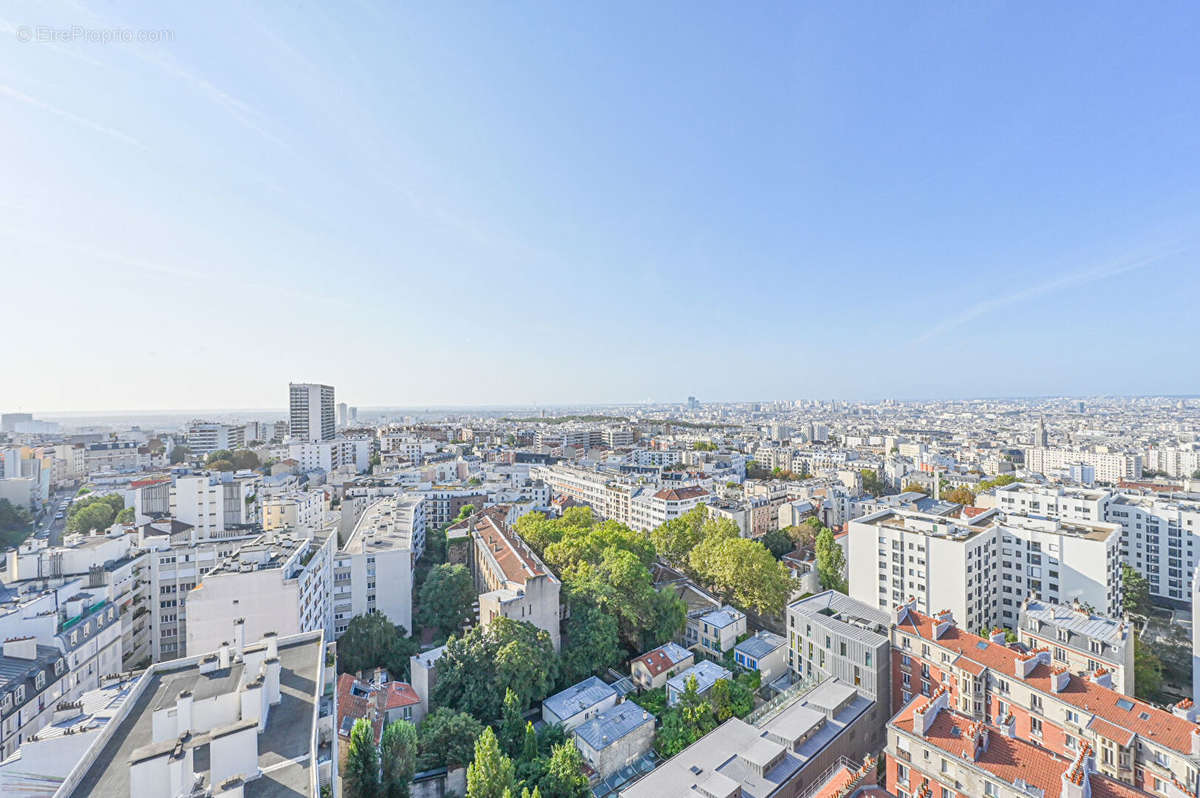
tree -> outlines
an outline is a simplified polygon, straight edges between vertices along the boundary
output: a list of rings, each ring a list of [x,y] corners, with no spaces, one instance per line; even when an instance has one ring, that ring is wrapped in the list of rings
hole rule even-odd
[[[780,615],[796,586],[796,582],[781,563],[760,543],[740,537],[713,533],[692,550],[688,560],[690,569],[700,581],[721,595],[724,600],[761,614]]]
[[[500,751],[497,739],[492,729],[489,727],[484,729],[475,744],[473,761],[467,768],[467,783],[466,798],[503,798],[506,791],[510,792],[516,789],[514,769],[512,761]]]
[[[27,509],[13,504],[8,499],[0,499],[0,545],[7,546],[17,546],[30,534],[33,528],[33,518]]]
[[[245,449],[234,451],[230,458],[229,458],[236,470],[254,469],[260,465],[259,457],[252,451]]]
[[[538,757],[538,740],[537,733],[532,722],[527,721],[524,729],[520,759],[524,761],[532,761]]]
[[[458,631],[472,619],[472,609],[476,596],[473,580],[468,570],[461,564],[439,564],[431,570],[421,586],[418,596],[417,618],[420,625],[434,628],[439,635],[448,635]]]
[[[465,520],[471,516],[476,510],[476,506],[469,502],[461,507],[458,514],[454,520],[455,523]]]
[[[205,461],[206,465],[210,465],[218,461],[232,461],[234,455],[232,451],[228,449],[220,449],[212,451],[208,454]]]
[[[825,527],[818,535],[815,542],[816,560],[819,581],[823,589],[832,589],[844,593],[848,593],[844,552],[834,538],[833,531]]]
[[[961,486],[940,494],[942,500],[967,506],[972,506],[975,500],[975,495],[968,487]]]
[[[431,712],[422,722],[418,731],[418,763],[421,770],[443,767],[452,768],[467,765],[472,760],[475,742],[483,731],[483,725],[469,714],[455,711],[445,707],[439,707]]]
[[[876,497],[886,495],[894,491],[885,482],[880,479],[876,471],[871,469],[863,469],[860,471],[862,478],[863,490],[868,493]]]
[[[382,774],[381,783],[381,798],[409,798],[409,786],[416,771],[416,760],[418,748],[418,738],[415,726],[408,721],[398,720],[387,725],[382,732],[380,747],[380,758]]]
[[[486,626],[476,626],[460,637],[450,637],[439,664],[438,677],[433,690],[434,703],[469,713],[482,722],[490,723],[499,717],[506,687],[511,687],[517,695],[523,708],[547,696],[557,677],[557,659],[548,633],[527,622],[498,617]]]
[[[500,724],[498,730],[498,737],[501,748],[507,756],[514,757],[519,753],[524,742],[525,724],[522,707],[518,696],[509,686],[506,690],[502,706]]]
[[[420,650],[417,642],[409,638],[405,629],[391,623],[383,613],[369,613],[351,618],[344,635],[337,641],[338,673],[354,673],[384,666],[394,679],[408,679],[409,658]]]
[[[768,549],[772,555],[778,559],[789,553],[793,550],[793,542],[787,531],[783,529],[778,529],[767,532],[759,541]]]
[[[1011,484],[1017,481],[1016,475],[1010,474],[1002,474],[990,480],[984,480],[978,483],[976,487],[978,492],[981,493],[992,488]]]
[[[583,772],[583,760],[579,750],[572,741],[564,741],[554,747],[547,765],[546,772],[538,784],[541,795],[545,798],[587,798],[591,795],[587,776]]]
[[[133,523],[135,516],[135,509],[132,507],[126,507],[117,513],[114,519],[114,523],[125,524]]]
[[[116,516],[124,507],[124,499],[119,494],[109,494],[102,496],[91,495],[73,502],[68,510],[66,527],[69,532],[89,533],[93,530],[104,530],[112,525]]]
[[[1162,662],[1154,652],[1142,642],[1139,635],[1135,640],[1134,677],[1135,691],[1138,697],[1146,700],[1157,699],[1163,683],[1163,669]]]
[[[903,486],[902,491],[904,493],[914,492],[923,494],[927,491],[926,487],[919,483],[913,482],[909,482]]]
[[[381,795],[379,777],[379,759],[371,723],[366,718],[358,718],[352,727],[343,778],[343,785],[347,798],[377,798]]]
[[[188,447],[185,445],[180,444],[173,447],[170,454],[169,459],[170,464],[178,464],[187,460],[190,453]]]
[[[1122,567],[1122,581],[1124,600],[1124,609],[1129,612],[1141,615],[1148,615],[1151,609],[1149,585],[1146,578],[1126,563]]]
[[[710,705],[698,692],[696,677],[691,675],[685,683],[685,689],[677,702],[662,718],[662,725],[657,734],[655,747],[660,756],[667,757],[673,756],[715,728],[717,724]]]
[[[623,658],[620,646],[618,622],[616,618],[593,605],[584,601],[570,602],[571,611],[565,623],[566,633],[561,650],[561,683],[565,686],[573,684],[590,675],[621,662]]]
[[[688,554],[704,538],[704,524],[707,519],[707,509],[705,505],[697,505],[693,509],[674,519],[668,521],[651,531],[650,538],[659,557],[670,563],[678,565],[686,562]]]

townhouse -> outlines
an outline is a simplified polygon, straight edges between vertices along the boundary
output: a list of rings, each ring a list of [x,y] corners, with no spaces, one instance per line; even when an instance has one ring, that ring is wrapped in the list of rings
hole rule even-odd
[[[1065,665],[1054,665],[1049,649],[1021,650],[1006,646],[1002,629],[987,639],[958,629],[949,611],[930,616],[923,613],[911,601],[896,608],[892,631],[893,707],[898,713],[914,696],[932,698],[944,693],[947,707],[976,722],[996,726],[1004,735],[1034,743],[1062,757],[1073,758],[1087,745],[1094,752],[1098,772],[1153,794],[1167,795],[1164,785],[1174,778],[1194,795],[1200,785],[1200,730],[1192,701],[1183,701],[1169,712],[1118,692],[1105,668],[1084,677],[1071,673]]]

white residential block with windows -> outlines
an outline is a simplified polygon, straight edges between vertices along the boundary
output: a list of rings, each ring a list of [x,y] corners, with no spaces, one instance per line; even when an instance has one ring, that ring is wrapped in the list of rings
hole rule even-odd
[[[996,489],[991,501],[1002,511],[1076,521],[1098,520],[1121,525],[1121,550],[1123,561],[1147,579],[1152,598],[1182,608],[1189,606],[1193,586],[1192,573],[1200,562],[1200,502],[1154,495],[1145,496],[1121,492],[1014,483]]]
[[[299,383],[289,383],[289,430],[291,437],[298,441],[317,441],[334,439],[336,426],[334,388],[328,385]]]
[[[1115,617],[1121,613],[1119,526],[1100,522],[1068,522],[1009,515],[1002,520],[995,510],[964,520],[900,510],[884,510],[849,522],[850,596],[884,610],[914,597],[921,612],[933,613],[948,609],[970,629],[1000,625],[1016,627],[1021,602],[1031,591],[1056,604],[1076,600]]]
[[[336,553],[332,586],[334,635],[342,634],[353,617],[374,612],[382,613],[393,623],[411,632],[413,575],[415,564],[423,552],[426,528],[424,496],[404,494],[377,500],[363,512],[342,549]]]
[[[234,639],[235,623],[243,621],[245,638],[258,639],[270,632],[287,635],[317,630],[332,631],[332,607],[330,602],[336,534],[332,527],[307,537],[279,532],[265,533],[244,544],[205,575],[202,580],[187,596],[186,652],[195,653],[215,650]]]

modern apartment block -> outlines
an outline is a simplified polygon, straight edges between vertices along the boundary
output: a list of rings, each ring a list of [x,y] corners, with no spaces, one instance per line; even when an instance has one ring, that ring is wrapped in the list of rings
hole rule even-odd
[[[1057,448],[1047,448],[1039,446],[1025,450],[1025,467],[1031,471],[1044,474],[1050,471],[1066,469],[1072,465],[1081,463],[1095,468],[1095,477],[1097,481],[1114,485],[1126,480],[1138,480],[1142,478],[1143,458],[1141,454],[1124,452],[1110,453],[1079,451]]]
[[[1123,561],[1146,578],[1153,598],[1162,603],[1182,608],[1189,606],[1192,589],[1192,573],[1200,562],[1200,502],[1161,496],[1145,496],[1111,491],[1015,483],[995,489],[994,501],[999,510],[1057,519],[1092,521],[1096,520],[1119,524],[1122,530],[1121,547]]]
[[[297,528],[314,529],[324,524],[325,496],[323,491],[317,490],[300,491],[296,490],[265,497],[261,500],[262,529],[268,531],[283,528]]]
[[[709,498],[713,495],[706,489],[696,486],[688,486],[676,488],[664,488],[651,493],[647,490],[638,491],[633,495],[629,507],[629,517],[625,522],[632,528],[647,532],[686,513]]]
[[[336,427],[334,388],[328,385],[301,383],[289,383],[289,431],[292,438],[301,442],[330,441],[335,437]]]
[[[884,510],[849,522],[850,595],[861,602],[884,609],[912,598],[923,612],[948,610],[974,629],[1016,625],[1021,602],[1032,592],[1056,603],[1078,600],[1108,615],[1121,615],[1119,526],[1100,522],[1069,522],[1010,515],[1002,521],[994,509],[965,520],[899,510]]]
[[[507,509],[499,505],[472,516],[470,523],[473,545],[470,550],[470,564],[479,596],[479,622],[486,626],[500,616],[530,623],[546,631],[549,635],[555,651],[560,649],[560,627],[562,608],[560,602],[561,582],[539,558],[504,521]]]
[[[892,629],[893,703],[897,712],[914,698],[939,700],[944,693],[946,707],[968,717],[972,723],[991,724],[1003,736],[1032,742],[1058,756],[1073,758],[1086,746],[1095,753],[1098,771],[1110,777],[1158,795],[1168,795],[1161,785],[1175,779],[1188,793],[1196,794],[1200,769],[1200,734],[1195,707],[1187,700],[1168,712],[1114,690],[1110,673],[1102,668],[1085,677],[1073,674],[1065,665],[1054,664],[1050,649],[1020,651],[1005,645],[1003,630],[986,639],[959,629],[948,611],[933,617],[921,612],[910,602],[896,607]]]
[[[1135,695],[1134,656],[1134,632],[1125,621],[1096,614],[1077,604],[1071,606],[1051,604],[1028,596],[1021,607],[1017,631],[1020,642],[1030,648],[1050,650],[1053,664],[1065,666],[1073,673],[1087,675],[1103,669],[1109,672],[1115,689],[1127,695]]]
[[[791,603],[787,606],[788,665],[803,678],[836,677],[890,709],[890,614],[831,589]]]
[[[197,420],[189,424],[186,431],[186,437],[188,452],[192,457],[204,457],[218,450],[229,450],[245,446],[245,428],[241,426]]]
[[[426,528],[425,501],[421,495],[402,494],[377,500],[364,510],[344,545],[335,556],[332,591],[334,635],[342,634],[353,617],[375,612],[383,613],[391,622],[409,631],[413,630],[412,615],[413,570],[424,549]]]
[[[149,654],[153,662],[173,659],[184,655],[187,636],[188,607],[187,602],[191,590],[225,558],[233,554],[241,544],[251,542],[257,535],[245,534],[235,537],[205,538],[195,527],[175,519],[168,518],[151,521],[138,527],[138,547],[146,552],[145,577],[146,613],[138,613],[138,618],[146,615],[149,625]]]
[[[244,634],[251,639],[258,639],[270,632],[286,635],[319,630],[332,634],[333,622],[332,604],[333,568],[336,535],[331,528],[306,536],[275,532],[264,533],[240,546],[203,577],[187,596],[186,652],[196,653],[216,650],[233,639],[235,625],[244,623]]]

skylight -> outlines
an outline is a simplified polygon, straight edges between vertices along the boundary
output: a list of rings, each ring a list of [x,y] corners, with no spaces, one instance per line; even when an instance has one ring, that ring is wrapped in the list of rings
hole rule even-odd
[[[1132,702],[1127,699],[1122,698],[1116,701],[1116,705],[1120,708],[1129,711],[1133,709],[1134,705]]]

